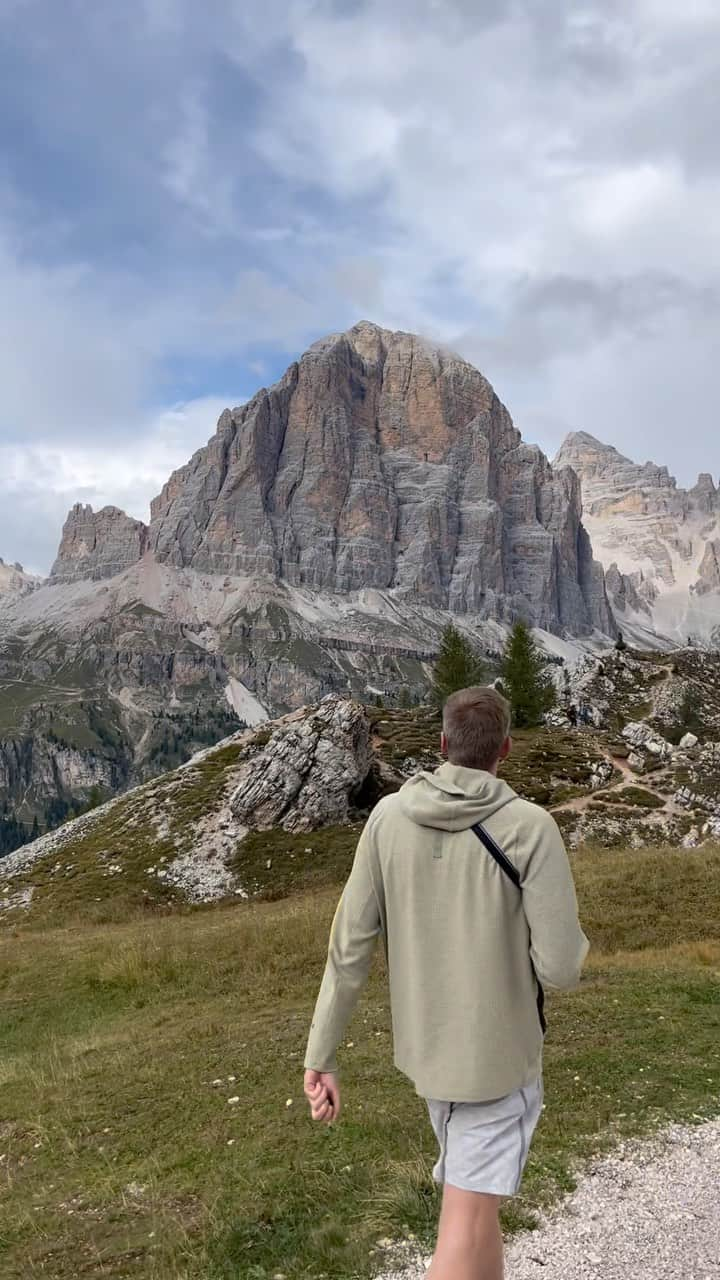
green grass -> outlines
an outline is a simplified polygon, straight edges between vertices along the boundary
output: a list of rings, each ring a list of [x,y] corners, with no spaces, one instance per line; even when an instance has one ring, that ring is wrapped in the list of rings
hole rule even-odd
[[[500,769],[501,776],[524,797],[538,803],[553,806],[589,790],[592,765],[603,759],[589,735],[575,732],[541,728],[513,731],[513,750]],[[391,710],[369,708],[378,757],[396,768],[408,757],[416,759],[425,767],[433,768],[442,762],[439,752],[441,725],[440,715],[427,709]]]
[[[240,842],[231,866],[246,890],[264,901],[279,900],[299,891],[315,889],[342,882],[349,873],[362,822],[343,826],[326,827],[313,832],[291,833],[278,829],[267,832],[251,832]]]
[[[615,803],[647,809],[663,808],[665,801],[655,793],[639,786],[628,785],[613,791],[612,796]]]
[[[341,877],[336,884],[297,891],[302,879],[291,881],[285,901],[234,905],[113,924],[7,931],[0,939],[0,1034],[2,1038],[0,1147],[3,1213],[0,1229],[0,1273],[8,1280],[144,1277],[160,1280],[313,1280],[369,1276],[380,1263],[377,1240],[412,1233],[428,1241],[436,1220],[439,1199],[430,1179],[435,1144],[420,1098],[392,1066],[389,1014],[381,950],[340,1058],[345,1115],[332,1129],[312,1127],[302,1100],[302,1054]],[[623,1135],[647,1132],[670,1117],[693,1119],[720,1111],[720,851],[582,852],[574,861],[582,913],[595,950],[579,991],[550,999],[546,1054],[546,1111],[533,1147],[522,1197],[506,1210],[507,1229],[531,1221],[536,1210],[572,1185],[576,1162]],[[345,873],[345,855],[331,836],[316,866]],[[267,857],[292,859],[296,838],[272,834]],[[315,848],[319,833],[298,838]]]

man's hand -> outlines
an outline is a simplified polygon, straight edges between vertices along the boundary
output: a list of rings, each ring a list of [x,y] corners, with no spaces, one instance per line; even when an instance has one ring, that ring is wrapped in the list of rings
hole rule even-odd
[[[334,1073],[324,1073],[312,1070],[306,1070],[304,1078],[304,1091],[309,1103],[313,1120],[330,1123],[338,1119],[340,1112],[340,1092],[338,1080]]]

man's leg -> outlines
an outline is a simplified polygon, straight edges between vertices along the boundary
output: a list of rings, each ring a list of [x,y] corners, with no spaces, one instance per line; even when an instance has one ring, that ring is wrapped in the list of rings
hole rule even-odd
[[[432,1263],[424,1280],[503,1280],[503,1244],[499,1221],[499,1211],[503,1197],[463,1190],[446,1183],[444,1187],[437,1244]]]

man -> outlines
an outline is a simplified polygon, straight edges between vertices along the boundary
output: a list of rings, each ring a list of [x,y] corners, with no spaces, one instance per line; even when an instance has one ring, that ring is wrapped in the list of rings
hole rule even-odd
[[[305,1090],[314,1120],[331,1122],[341,1114],[335,1055],[368,974],[377,936],[382,932],[388,958],[395,1065],[410,1078],[427,1103],[440,1150],[433,1178],[444,1186],[437,1247],[428,1276],[432,1280],[501,1280],[503,1269],[499,1209],[502,1198],[517,1193],[531,1138],[542,1107],[542,1030],[538,1007],[539,983],[558,988],[575,987],[589,946],[579,924],[574,884],[561,836],[550,814],[519,797],[495,775],[511,749],[509,704],[494,688],[476,687],[454,693],[444,705],[441,750],[447,761],[433,773],[421,772],[375,807],[361,835],[351,873],[332,923],[327,964],[314,1014],[305,1061]],[[519,873],[520,889],[508,876],[473,829],[475,823]]]

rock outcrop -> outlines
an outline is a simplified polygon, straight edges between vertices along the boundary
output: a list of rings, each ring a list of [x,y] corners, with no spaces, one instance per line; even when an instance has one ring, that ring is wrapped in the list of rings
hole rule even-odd
[[[361,705],[351,699],[329,696],[316,706],[303,708],[263,728],[235,734],[215,747],[198,753],[182,767],[100,806],[0,859],[0,892],[4,886],[8,908],[27,909],[34,895],[24,902],[9,897],[18,876],[42,880],[47,891],[56,875],[78,870],[73,855],[79,844],[84,846],[82,877],[89,869],[97,892],[98,873],[107,882],[108,897],[140,858],[143,896],[206,902],[230,895],[249,896],[244,881],[242,842],[251,830],[305,832],[358,820],[357,804],[366,804],[361,791],[374,759],[370,741],[370,723]],[[193,807],[194,821],[176,821],[185,804]],[[116,823],[121,823],[123,834],[118,840]]]
[[[665,467],[649,462],[637,464],[583,431],[568,435],[553,464],[559,468],[571,467],[581,480],[583,518],[594,552],[605,568],[608,594],[620,624],[636,623],[663,636],[683,640],[689,635],[709,640],[720,624],[720,494],[709,474],[701,474],[696,485],[689,490],[681,489]]]
[[[287,831],[312,830],[322,825],[347,821],[351,801],[366,779],[371,764],[370,725],[361,704],[331,694],[314,709],[301,711],[281,721],[261,753],[252,758],[230,801],[231,809],[240,823],[249,829],[264,830],[280,825]]]
[[[110,578],[121,573],[139,561],[146,549],[148,530],[145,524],[128,516],[117,507],[108,506],[95,513],[91,506],[78,503],[71,509],[64,526],[57,558],[51,571],[51,582],[70,582]]]
[[[554,472],[539,448],[523,443],[508,414],[483,375],[466,362],[409,334],[389,332],[364,323],[315,344],[272,389],[259,392],[246,406],[222,413],[214,439],[170,479],[153,506],[148,544],[159,561],[217,574],[269,577],[316,591],[345,594],[371,588],[390,591],[407,601],[486,619],[509,620],[521,614],[547,630],[615,631],[599,568],[580,520],[580,488],[571,470]]]
[[[711,592],[720,592],[720,538],[715,538],[705,543],[705,551],[698,572],[698,577],[693,589],[697,595],[704,595]]]
[[[26,594],[40,585],[41,580],[33,575],[26,573],[21,563],[6,564],[0,556],[0,597],[7,596],[17,596]]]

